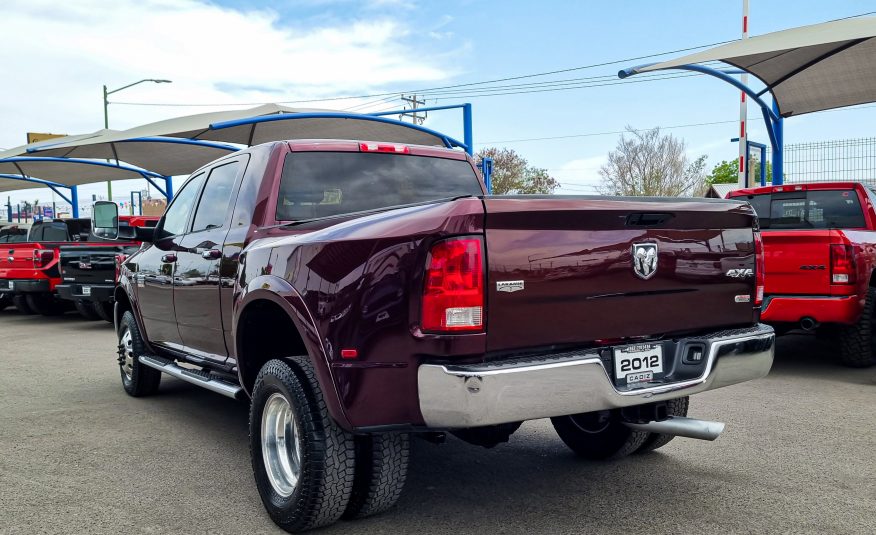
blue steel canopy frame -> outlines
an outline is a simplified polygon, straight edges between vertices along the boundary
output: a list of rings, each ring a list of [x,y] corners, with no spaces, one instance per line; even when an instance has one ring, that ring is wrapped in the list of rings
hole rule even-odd
[[[783,119],[779,113],[777,101],[774,94],[771,107],[760,97],[769,91],[769,87],[757,92],[730,75],[744,72],[739,70],[724,71],[697,64],[689,64],[672,67],[674,69],[693,71],[712,76],[730,84],[742,91],[760,106],[766,128],[772,148],[772,157],[773,185],[779,185],[783,183]],[[618,72],[618,77],[622,79],[638,74],[640,70],[656,63],[649,63],[625,69]]]
[[[43,185],[50,188],[71,204],[73,217],[79,217],[78,189],[76,185],[72,186],[27,175],[17,164],[36,161],[99,166],[115,168],[139,174],[169,199],[168,194],[172,195],[172,186],[171,177],[164,176],[150,171],[121,164],[114,164],[102,161],[82,159],[49,157],[17,156],[0,160],[5,163],[14,163],[21,173],[20,175],[8,174],[0,174],[0,178],[23,181]],[[155,181],[156,177],[164,180],[166,189],[162,189]],[[70,190],[70,198],[64,195],[58,190],[61,188]]]
[[[397,115],[401,113],[410,113],[410,110],[399,110],[387,111],[370,114],[364,114],[337,112],[322,112],[288,113],[258,116],[214,123],[209,125],[209,130],[218,130],[240,126],[270,122],[303,119],[314,119],[329,118],[362,120],[378,122],[396,125],[420,131],[441,139],[446,148],[458,147],[464,149],[469,155],[473,155],[473,147],[472,108],[471,104],[464,104],[417,108],[417,112],[423,112],[456,109],[462,109],[463,115],[464,141],[460,141],[444,134],[422,126],[382,117],[388,115]]]

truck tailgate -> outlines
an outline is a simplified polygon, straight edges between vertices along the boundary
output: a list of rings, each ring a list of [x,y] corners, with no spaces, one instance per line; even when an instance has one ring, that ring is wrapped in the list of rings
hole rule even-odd
[[[487,197],[484,201],[486,209],[486,242],[488,273],[487,314],[488,351],[659,335],[735,325],[749,325],[753,322],[754,274],[753,211],[741,204],[689,199],[656,200],[636,199]],[[648,254],[656,244],[656,270],[649,270]],[[642,254],[638,275],[634,268],[633,249]]]
[[[844,243],[840,232],[835,230],[763,230],[762,235],[764,243],[766,280],[765,291],[766,295],[783,294],[831,295],[830,268],[830,243]]]
[[[65,281],[74,281],[81,284],[111,284],[115,282],[115,263],[116,255],[122,253],[129,253],[137,249],[136,245],[121,245],[63,246],[60,250],[61,277]]]

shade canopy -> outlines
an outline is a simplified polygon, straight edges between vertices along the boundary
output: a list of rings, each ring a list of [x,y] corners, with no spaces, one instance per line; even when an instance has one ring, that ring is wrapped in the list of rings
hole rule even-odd
[[[876,101],[876,17],[861,17],[801,27],[762,35],[741,40],[669,61],[628,69],[619,73],[623,77],[639,73],[676,68],[687,65],[715,61],[721,61],[751,73],[767,86],[763,93],[771,91],[777,103],[780,115],[784,117],[872,102]]]
[[[119,166],[104,161],[34,157],[12,157],[0,160],[0,174],[13,175],[18,175],[52,181],[67,186],[71,186],[110,180],[117,180],[136,179],[148,177],[159,177],[157,174],[123,165]],[[39,185],[29,182],[19,181],[19,187],[12,188],[10,184],[8,189],[23,189],[32,188]],[[4,178],[4,183],[13,181]]]
[[[73,154],[64,150],[75,148],[77,155],[84,156],[88,150],[88,157],[105,157],[109,147],[101,147],[92,152],[86,147],[142,138],[165,137],[184,138],[247,145],[253,145],[271,141],[289,139],[349,139],[429,145],[446,145],[446,136],[422,127],[368,115],[343,113],[332,110],[300,109],[273,104],[267,104],[249,109],[205,113],[169,119],[148,124],[98,137],[56,144],[51,147],[43,147],[40,153],[64,156]],[[142,164],[149,169],[157,169],[161,165],[160,155],[156,153],[153,165]],[[272,119],[262,122],[248,120],[254,118]]]
[[[83,158],[115,160],[146,169],[167,176],[188,174],[208,163],[238,149],[232,145],[221,143],[160,136],[110,141],[105,140],[116,137],[115,132],[90,138],[82,142],[77,141],[32,149],[29,154],[33,156],[51,156],[67,158]]]
[[[6,150],[0,151],[0,159],[18,156],[23,156],[28,155],[30,151],[39,150],[39,149],[53,146],[64,143],[70,143],[81,142],[90,139],[116,133],[118,130],[104,129],[86,134],[72,135],[55,138],[19,146]]]

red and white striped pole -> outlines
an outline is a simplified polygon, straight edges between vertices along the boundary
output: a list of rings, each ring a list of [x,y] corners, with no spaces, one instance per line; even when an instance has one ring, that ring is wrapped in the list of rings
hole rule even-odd
[[[745,93],[741,91],[740,104],[739,160],[738,169],[738,188],[744,188],[748,186],[747,176],[748,172],[747,165],[748,161],[747,146],[747,98]],[[742,33],[742,39],[748,39],[748,28],[749,0],[743,0]],[[748,74],[746,73],[741,75],[741,82],[746,85],[748,84]]]

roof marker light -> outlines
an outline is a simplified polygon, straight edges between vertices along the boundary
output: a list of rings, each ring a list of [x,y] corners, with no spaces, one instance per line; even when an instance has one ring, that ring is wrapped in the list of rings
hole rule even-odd
[[[377,152],[386,153],[409,154],[411,149],[407,146],[398,144],[393,144],[369,142],[362,142],[359,144],[360,152]]]

